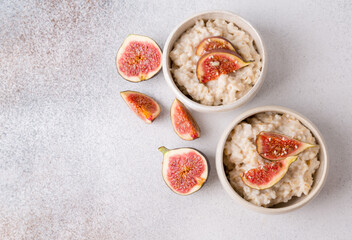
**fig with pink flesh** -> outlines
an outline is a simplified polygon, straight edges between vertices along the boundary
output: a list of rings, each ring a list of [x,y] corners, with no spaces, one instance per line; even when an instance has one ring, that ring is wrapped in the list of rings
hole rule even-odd
[[[302,142],[284,135],[276,133],[270,132],[260,132],[257,136],[256,140],[257,150],[260,156],[266,159],[275,161],[284,159],[290,156],[297,155],[308,148],[314,147],[315,145],[310,144]]]
[[[171,107],[171,111],[170,112],[172,124],[175,131],[178,136],[183,139],[188,141],[193,140],[200,137],[200,129],[197,123],[194,119],[189,111],[184,105],[184,104],[177,99],[175,99]]]
[[[142,93],[133,91],[125,91],[120,93],[122,97],[127,104],[133,111],[134,113],[144,121],[149,124],[159,115],[160,111],[160,106],[155,100],[148,96]]]
[[[196,50],[196,55],[200,56],[206,52],[217,49],[227,49],[236,52],[235,48],[230,41],[225,38],[218,36],[214,36],[212,37],[206,38],[201,41],[198,46]]]
[[[144,80],[148,80],[160,71],[162,64],[161,57],[162,59],[162,52],[156,42],[150,38],[145,36],[135,35],[129,35],[125,40],[122,45],[118,51],[116,58],[116,64],[119,74],[125,79],[129,81],[135,82],[139,82]]]
[[[257,168],[251,169],[244,173],[243,173],[241,177],[244,184],[245,184],[251,188],[261,190],[269,188],[273,186],[283,178],[288,170],[289,166],[295,161],[297,160],[297,156],[291,156],[282,160],[269,163],[264,165]]]
[[[220,49],[216,50],[213,50],[206,53],[198,60],[196,71],[197,77],[200,82],[205,83],[210,81],[218,79],[222,74],[228,74],[233,72],[250,64],[252,62],[246,62],[242,60],[240,56],[233,51],[224,49]]]
[[[164,147],[157,149],[163,153],[162,174],[164,180],[169,188],[176,193],[182,195],[188,195],[193,193],[199,190],[207,180],[209,170],[207,160],[203,154],[196,150],[191,148],[181,148],[170,150]]]

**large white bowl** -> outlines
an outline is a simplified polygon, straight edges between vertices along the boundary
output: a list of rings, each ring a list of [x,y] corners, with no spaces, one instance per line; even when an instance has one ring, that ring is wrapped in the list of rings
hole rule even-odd
[[[236,201],[246,207],[261,213],[272,214],[276,214],[288,212],[299,208],[311,201],[315,197],[316,197],[324,185],[327,175],[329,164],[328,155],[325,142],[321,134],[312,122],[302,115],[290,109],[278,106],[262,106],[246,111],[234,119],[224,131],[218,143],[216,155],[216,167],[219,179],[223,187],[230,196]],[[229,135],[235,126],[245,119],[261,112],[269,112],[286,113],[296,118],[311,131],[320,147],[319,157],[320,165],[313,177],[313,185],[309,193],[300,197],[294,197],[286,203],[281,203],[270,208],[260,207],[249,202],[243,198],[233,189],[228,180],[225,173],[223,161],[223,155],[225,143]]]
[[[239,107],[253,98],[260,88],[264,80],[266,73],[267,66],[266,53],[263,42],[260,35],[252,25],[245,20],[234,13],[223,11],[210,11],[197,14],[185,20],[172,31],[167,40],[164,47],[162,60],[164,76],[168,85],[173,91],[179,100],[194,110],[202,112],[219,112],[231,110]],[[173,49],[174,44],[186,30],[194,26],[198,19],[223,19],[229,22],[233,22],[239,27],[250,34],[254,40],[258,51],[262,58],[262,70],[259,78],[251,90],[244,96],[232,103],[218,106],[209,106],[201,104],[185,96],[177,86],[174,81],[170,70],[171,62],[169,55],[171,50]]]

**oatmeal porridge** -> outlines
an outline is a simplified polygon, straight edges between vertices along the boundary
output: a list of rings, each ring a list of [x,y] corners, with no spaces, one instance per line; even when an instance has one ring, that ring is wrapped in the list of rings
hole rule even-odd
[[[299,197],[308,194],[313,183],[313,175],[320,163],[318,159],[319,147],[317,146],[307,149],[298,155],[297,161],[293,162],[289,168],[286,174],[280,181],[270,188],[262,190],[253,189],[245,185],[241,178],[241,174],[253,168],[256,168],[270,162],[260,157],[256,150],[256,136],[263,131],[269,131],[279,133],[303,142],[316,145],[316,140],[310,131],[295,118],[287,114],[280,114],[269,112],[257,114],[236,125],[230,134],[226,142],[224,152],[224,161],[227,177],[233,188],[248,201],[259,206],[269,207],[282,202],[286,202],[295,196]]]
[[[213,106],[229,104],[244,96],[256,83],[261,73],[262,63],[262,59],[256,48],[255,44],[251,36],[246,32],[237,27],[234,23],[218,19],[213,20],[198,20],[194,26],[186,31],[175,43],[173,49],[170,53],[170,57],[172,61],[171,71],[175,82],[182,92],[201,104]],[[249,65],[230,74],[222,75],[216,80],[208,82],[203,84],[197,79],[196,72],[197,63],[200,57],[196,55],[196,49],[199,43],[204,39],[212,36],[220,36],[225,38],[231,42],[244,61],[252,61]]]

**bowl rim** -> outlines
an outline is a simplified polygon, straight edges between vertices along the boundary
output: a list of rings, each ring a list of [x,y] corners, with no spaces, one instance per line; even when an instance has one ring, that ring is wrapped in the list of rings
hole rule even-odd
[[[176,96],[180,100],[188,106],[194,110],[201,112],[220,112],[229,111],[238,108],[244,104],[250,101],[257,93],[261,87],[264,81],[267,71],[267,52],[263,41],[260,33],[246,20],[240,16],[236,14],[229,11],[215,10],[217,11],[206,11],[198,13],[190,17],[183,21],[175,27],[169,35],[166,41],[164,46],[162,58],[163,72],[165,80]],[[172,49],[174,44],[184,31],[181,33],[179,33],[179,29],[186,25],[187,25],[199,18],[209,18],[208,15],[222,15],[225,20],[226,16],[230,16],[238,19],[243,22],[243,24],[255,34],[258,39],[255,43],[258,48],[262,49],[262,68],[261,73],[256,83],[244,96],[233,102],[228,104],[216,106],[211,106],[202,104],[195,101],[189,98],[185,95],[182,92],[177,86],[173,79],[170,69],[169,65],[170,61],[169,54]],[[172,43],[171,41],[175,34],[180,34]]]
[[[216,166],[217,174],[222,185],[225,190],[232,198],[236,200],[244,206],[255,211],[266,214],[277,214],[286,213],[297,209],[305,205],[314,199],[319,193],[325,184],[328,172],[329,165],[329,161],[327,149],[325,141],[322,135],[315,125],[303,115],[291,109],[280,106],[269,105],[252,108],[237,116],[226,128],[223,132],[218,143],[216,153]],[[225,144],[229,134],[236,125],[245,119],[261,112],[271,112],[286,113],[295,117],[312,132],[314,136],[319,143],[320,147],[320,158],[319,160],[324,162],[324,164],[320,164],[319,168],[323,167],[322,172],[322,177],[318,182],[314,182],[315,188],[310,191],[303,200],[295,203],[289,206],[278,208],[267,208],[258,206],[249,202],[243,198],[233,189],[226,176],[223,163],[223,153]]]

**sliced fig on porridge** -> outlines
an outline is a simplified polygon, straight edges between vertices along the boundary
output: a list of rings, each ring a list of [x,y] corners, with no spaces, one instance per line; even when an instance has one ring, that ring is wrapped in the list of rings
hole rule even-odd
[[[198,46],[196,50],[196,55],[199,56],[203,55],[206,52],[217,49],[227,49],[236,52],[235,48],[230,41],[229,41],[225,38],[218,36],[214,36],[212,37],[206,38],[201,41]]]
[[[172,125],[177,135],[181,138],[188,141],[193,140],[200,137],[200,129],[197,123],[194,119],[189,111],[184,105],[184,104],[177,99],[175,99],[171,107],[171,112],[170,110]]]
[[[135,114],[139,117],[144,121],[149,124],[159,115],[160,111],[160,106],[155,100],[148,96],[142,93],[133,91],[125,91],[120,93],[123,99]]]
[[[260,132],[257,136],[256,140],[257,150],[260,156],[266,159],[274,161],[281,160],[286,158],[290,156],[297,155],[302,152],[308,148],[314,147],[314,145],[297,140],[284,135],[272,132]]]
[[[209,170],[207,161],[205,156],[198,151],[194,149],[190,148],[182,148],[170,150],[164,147],[159,147],[159,151],[163,152],[162,175],[164,180],[170,189],[176,193],[182,195],[188,195],[193,193],[199,190],[207,180]]]
[[[118,51],[116,58],[116,64],[119,74],[125,79],[132,82],[138,82],[149,79],[159,72],[161,68],[162,64],[161,57],[162,59],[162,52],[156,42],[150,38],[145,36],[135,35],[129,35],[125,40],[122,45]]]
[[[297,156],[292,156],[285,159],[279,161],[268,163],[264,165],[257,168],[251,169],[244,173],[243,173],[241,177],[244,184],[251,188],[261,190],[269,188],[273,186],[281,180],[285,175],[289,167],[293,162],[297,160]]]
[[[240,56],[233,51],[224,49],[212,50],[205,54],[198,60],[196,72],[198,80],[202,83],[206,83],[210,81],[218,79],[220,75],[227,74],[231,73],[250,64],[252,62],[246,62],[242,60]]]

